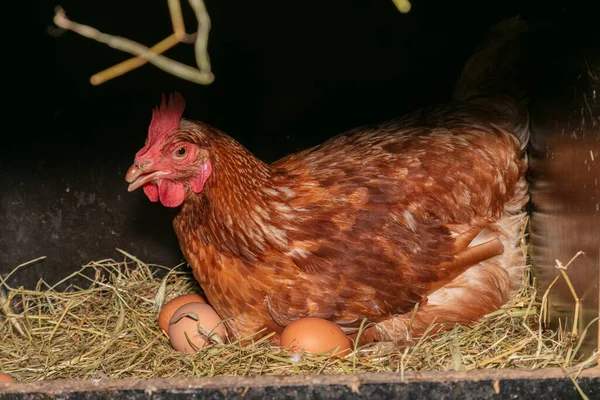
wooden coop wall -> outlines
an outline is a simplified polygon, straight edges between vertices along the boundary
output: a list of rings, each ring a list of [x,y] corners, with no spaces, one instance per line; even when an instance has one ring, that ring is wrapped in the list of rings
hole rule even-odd
[[[532,83],[533,98],[531,105],[532,138],[530,144],[530,173],[532,206],[531,219],[531,248],[532,264],[541,294],[558,278],[548,298],[548,317],[551,325],[565,324],[571,328],[576,317],[575,304],[579,302],[579,316],[575,322],[575,330],[581,335],[588,327],[581,351],[588,356],[599,344],[598,323],[594,321],[599,317],[600,223],[600,37],[583,20],[578,25],[555,22],[551,27],[541,23],[534,27],[531,37]],[[577,255],[566,271],[573,288],[571,289],[557,267],[557,259],[564,265]]]

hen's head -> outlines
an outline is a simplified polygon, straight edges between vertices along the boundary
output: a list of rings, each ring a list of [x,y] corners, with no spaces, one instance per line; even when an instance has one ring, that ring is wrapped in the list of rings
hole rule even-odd
[[[127,172],[126,181],[130,184],[128,188],[130,192],[142,186],[144,192],[151,201],[155,202],[159,200],[165,207],[178,207],[184,202],[187,189],[197,193],[202,192],[205,183],[212,171],[208,150],[200,145],[196,137],[186,130],[181,128],[185,121],[181,121],[182,114],[185,107],[185,101],[179,93],[169,96],[169,102],[163,96],[161,106],[154,109],[145,146],[135,156],[134,163]]]

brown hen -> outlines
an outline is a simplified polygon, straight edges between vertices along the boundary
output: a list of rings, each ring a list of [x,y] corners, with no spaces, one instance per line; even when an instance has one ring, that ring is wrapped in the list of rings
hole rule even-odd
[[[232,138],[204,123],[181,119],[185,101],[177,94],[155,109],[145,147],[138,152],[127,176],[130,191],[142,186],[149,199],[174,209],[174,226],[183,253],[213,308],[226,322],[231,338],[242,338],[264,329],[278,333],[293,320],[308,316],[324,317],[340,325],[349,334],[355,333],[364,319],[372,325],[362,339],[398,341],[421,335],[431,323],[470,323],[503,305],[521,281],[524,260],[519,248],[521,231],[526,215],[522,210],[528,199],[524,150],[529,133],[525,94],[520,88],[518,73],[525,23],[515,17],[498,25],[464,68],[451,103],[421,110],[396,120],[351,130],[316,146],[270,164],[263,163]]]

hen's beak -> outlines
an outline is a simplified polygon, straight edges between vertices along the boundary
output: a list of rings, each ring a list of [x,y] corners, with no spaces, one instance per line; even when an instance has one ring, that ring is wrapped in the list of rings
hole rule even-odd
[[[151,182],[160,176],[169,174],[170,173],[158,170],[153,170],[150,168],[141,167],[134,163],[128,170],[126,174],[125,180],[130,184],[128,187],[128,192],[131,192],[142,186],[147,183]]]

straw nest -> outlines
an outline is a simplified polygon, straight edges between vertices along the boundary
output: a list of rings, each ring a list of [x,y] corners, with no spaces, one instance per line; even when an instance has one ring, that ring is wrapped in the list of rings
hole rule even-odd
[[[355,350],[345,358],[331,358],[325,355],[294,355],[272,346],[267,339],[257,336],[251,345],[243,346],[238,342],[226,344],[215,343],[192,355],[176,352],[156,324],[159,306],[176,296],[201,290],[186,265],[181,265],[171,269],[145,263],[122,251],[125,256],[123,261],[106,260],[91,262],[53,287],[41,280],[34,291],[7,285],[19,273],[17,268],[0,283],[0,370],[22,381],[61,379],[148,378],[157,377],[192,377],[222,375],[254,376],[267,374],[276,375],[312,373],[321,374],[392,371],[399,372],[421,370],[470,370],[478,368],[524,368],[569,367],[581,361],[576,357],[581,335],[565,331],[544,329],[540,313],[544,306],[526,269],[524,278],[525,284],[503,308],[484,317],[473,326],[456,325],[453,329],[440,334],[425,337],[407,347],[400,348],[389,343],[372,344]],[[77,286],[74,282],[89,281],[88,287]]]

